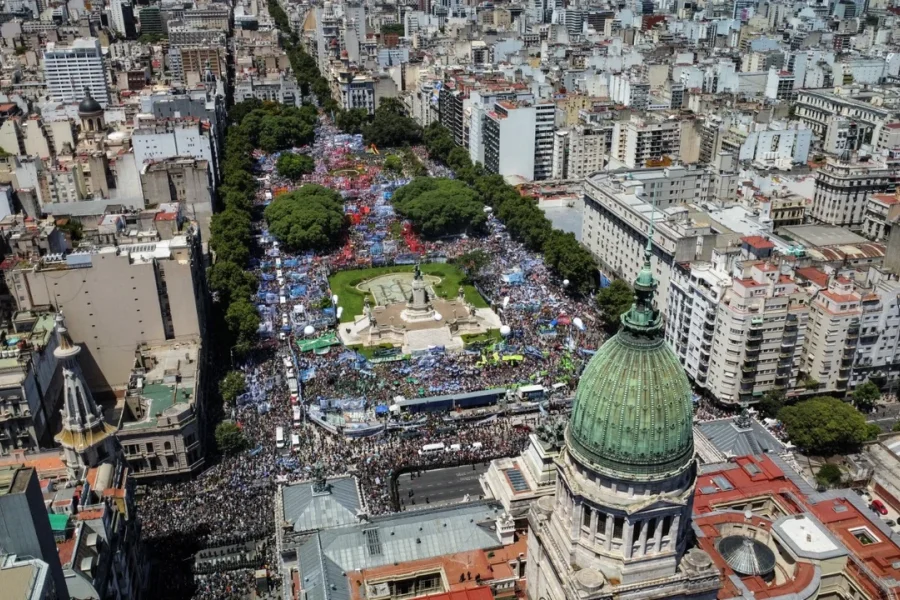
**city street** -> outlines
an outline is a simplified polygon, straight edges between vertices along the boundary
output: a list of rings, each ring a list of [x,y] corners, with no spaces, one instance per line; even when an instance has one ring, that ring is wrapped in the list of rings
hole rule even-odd
[[[469,465],[425,471],[413,479],[409,473],[401,475],[398,479],[398,491],[403,508],[418,508],[426,504],[426,497],[429,505],[442,504],[450,504],[463,501],[467,493],[471,499],[476,499],[483,493],[478,480],[479,476],[486,472],[488,467],[480,463],[473,466]],[[411,504],[415,499],[415,507]],[[413,495],[408,495],[411,490]]]

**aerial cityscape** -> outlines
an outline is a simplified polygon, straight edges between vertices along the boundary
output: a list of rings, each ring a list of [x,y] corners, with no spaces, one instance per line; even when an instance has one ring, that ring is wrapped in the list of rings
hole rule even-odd
[[[4,0],[0,10],[0,598],[14,600],[896,600],[900,593],[900,0],[439,0]]]

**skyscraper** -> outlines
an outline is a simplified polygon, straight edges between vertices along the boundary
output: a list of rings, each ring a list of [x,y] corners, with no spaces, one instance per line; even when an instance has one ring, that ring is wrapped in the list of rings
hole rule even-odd
[[[44,67],[45,81],[49,97],[55,102],[68,103],[78,102],[84,98],[86,89],[90,89],[91,94],[104,108],[108,105],[110,98],[107,82],[105,61],[101,51],[100,41],[95,38],[78,38],[69,47],[59,46],[53,42],[47,44],[44,54]]]

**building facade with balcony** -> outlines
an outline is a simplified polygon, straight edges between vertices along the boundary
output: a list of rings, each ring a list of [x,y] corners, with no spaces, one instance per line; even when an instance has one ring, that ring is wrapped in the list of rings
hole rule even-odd
[[[809,332],[804,343],[802,371],[809,385],[822,392],[847,391],[861,331],[862,303],[863,298],[850,278],[839,276],[829,281],[827,288],[819,290],[812,298],[809,309]]]
[[[717,308],[731,282],[729,275],[706,262],[690,263],[675,263],[671,273],[665,335],[669,345],[678,357],[688,375],[697,387],[706,389],[713,341],[718,313]]]
[[[860,330],[849,385],[852,389],[870,379],[883,389],[895,389],[897,383],[900,379],[900,281],[884,277],[873,286],[871,292],[864,294],[861,301]]]
[[[772,390],[789,391],[796,386],[800,367],[809,311],[809,294],[800,289],[792,277],[782,272],[779,267],[767,261],[742,261],[735,264],[732,284],[719,303],[715,332],[713,338],[707,389],[722,404],[739,404],[759,400],[765,392]]]

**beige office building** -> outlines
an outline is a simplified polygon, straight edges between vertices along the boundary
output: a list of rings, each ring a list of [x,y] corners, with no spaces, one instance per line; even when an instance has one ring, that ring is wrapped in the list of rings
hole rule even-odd
[[[201,337],[205,329],[206,296],[204,266],[199,236],[189,233],[166,240],[131,245],[82,248],[68,255],[51,254],[34,261],[23,260],[5,273],[6,281],[20,311],[32,311],[50,307],[64,312],[72,340],[84,347],[81,362],[85,377],[94,391],[123,388],[127,383],[133,366],[135,349],[141,344],[159,344],[168,340],[195,339]]]

